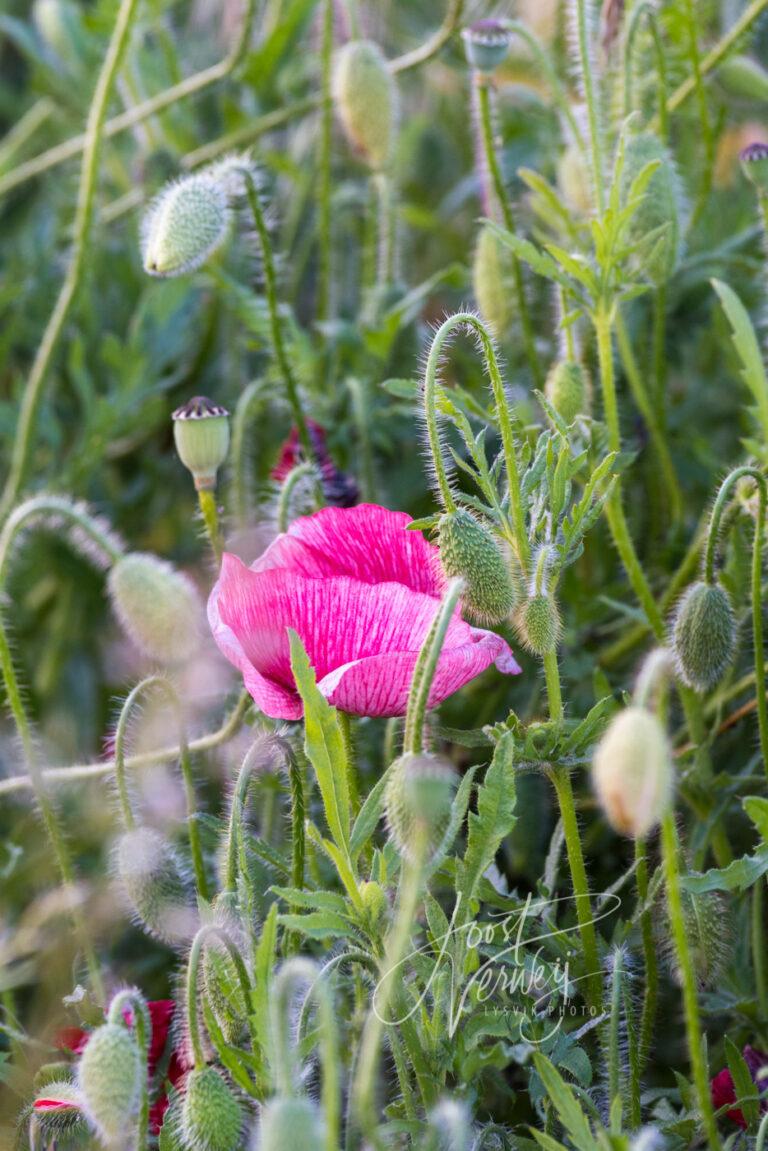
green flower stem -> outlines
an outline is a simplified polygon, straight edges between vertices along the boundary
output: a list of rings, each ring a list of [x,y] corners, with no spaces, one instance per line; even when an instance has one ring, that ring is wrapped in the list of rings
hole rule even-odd
[[[681,976],[689,1053],[694,1085],[706,1137],[711,1151],[720,1151],[720,1142],[712,1105],[708,1073],[703,1054],[701,1028],[697,996],[696,979],[687,939],[683,913],[679,863],[679,848],[673,812],[669,811],[663,818],[661,836],[664,876],[667,896],[669,917],[677,960]]]
[[[257,233],[262,257],[268,309],[269,313],[273,350],[284,384],[301,445],[307,456],[311,459],[311,443],[296,381],[286,353],[283,331],[283,322],[279,308],[276,276],[272,246],[258,191],[249,172],[244,172],[246,192]]]
[[[553,766],[549,773],[556,792],[565,835],[566,849],[572,881],[577,917],[583,952],[585,976],[585,999],[589,1008],[599,1014],[602,1010],[602,978],[596,933],[593,921],[588,881],[582,848],[570,773],[568,768]]]
[[[662,140],[666,141],[668,133],[667,92],[667,75],[666,60],[657,13],[650,0],[642,0],[631,9],[626,27],[624,46],[624,120],[633,112],[633,63],[632,59],[636,35],[643,19],[645,19],[653,41],[656,67],[656,87],[659,106],[658,110],[659,134]]]
[[[768,963],[766,953],[765,894],[766,877],[760,877],[753,886],[752,893],[751,939],[757,1004],[759,1009],[759,1017],[764,1020],[768,1019]]]
[[[280,533],[286,532],[291,522],[291,498],[298,485],[305,479],[314,478],[316,486],[319,489],[319,476],[316,464],[311,461],[305,461],[298,464],[291,469],[281,484],[277,508],[277,526]]]
[[[549,707],[550,718],[557,723],[563,719],[563,710],[561,686],[557,655],[556,650],[544,654],[543,662]]]
[[[151,1020],[145,1000],[137,991],[126,990],[119,993],[111,1000],[107,1019],[110,1024],[124,1024],[124,1011],[130,1010],[133,1017],[133,1025],[140,1054],[141,1067],[146,1067],[151,1036]],[[144,1151],[147,1145],[149,1121],[149,1075],[142,1075],[141,1096],[135,1142],[136,1151]]]
[[[182,100],[194,95],[231,74],[241,61],[248,47],[255,13],[255,0],[247,0],[240,31],[232,50],[218,63],[196,73],[104,122],[101,135],[103,139],[110,139],[154,116]],[[85,133],[64,141],[26,162],[0,178],[0,196],[29,180],[87,151],[89,144],[89,136],[87,128]],[[226,151],[236,146],[228,142],[222,150]],[[280,110],[286,114],[290,109]]]
[[[13,661],[5,622],[0,611],[0,670],[4,682],[8,704],[19,736],[28,773],[28,782],[33,789],[44,827],[57,864],[63,886],[71,898],[71,917],[85,957],[94,993],[103,1005],[106,998],[99,965],[87,925],[82,913],[76,888],[74,868],[63,828],[39,765],[31,727]]]
[[[484,323],[472,312],[457,312],[446,319],[435,334],[428,356],[424,384],[424,409],[428,440],[436,477],[438,492],[446,512],[456,511],[456,504],[450,486],[441,444],[437,412],[438,372],[445,345],[449,337],[458,328],[468,328],[477,336],[480,343],[494,398],[501,436],[509,493],[510,509],[518,556],[522,569],[526,573],[530,557],[530,545],[525,524],[519,465],[511,416],[502,378],[492,339]]]
[[[252,988],[245,965],[238,949],[226,931],[218,925],[205,924],[198,931],[194,938],[191,948],[187,967],[186,986],[186,1000],[188,1032],[192,1048],[195,1070],[201,1070],[206,1066],[206,1062],[199,1013],[199,969],[203,951],[209,937],[214,934],[224,945],[234,965],[245,1004],[251,1038],[255,1048],[257,1041],[253,1030],[252,1013]]]
[[[518,20],[505,21],[505,25],[510,33],[524,42],[528,47],[551,90],[553,100],[568,126],[574,142],[581,151],[585,151],[585,142],[579,125],[573,111],[573,105],[553,66],[549,55],[537,37],[526,24]]]
[[[643,840],[635,840],[636,871],[635,875],[638,904],[641,908],[640,921],[645,973],[645,981],[638,1047],[640,1068],[644,1067],[649,1057],[656,1014],[658,995],[658,966],[651,911],[647,906],[649,889],[647,855],[647,843]]]
[[[444,20],[440,28],[419,47],[390,61],[389,67],[392,74],[398,74],[422,65],[431,59],[450,41],[461,22],[465,4],[465,0],[450,0]]]
[[[288,761],[292,792],[294,788],[292,772],[293,760],[288,744],[281,740],[275,739],[266,743],[262,740],[255,742],[244,757],[237,776],[231,800],[226,840],[224,892],[233,893],[237,892],[238,864],[242,856],[242,834],[245,808],[249,788],[256,768],[260,767],[270,751],[276,751]],[[295,819],[293,823],[293,839],[301,842],[302,860],[301,875],[297,883],[295,873],[293,877],[294,886],[303,887],[303,846],[304,830],[303,807],[303,788],[300,777],[297,786],[301,793],[299,802],[295,804],[300,813],[300,826],[297,831]]]
[[[620,1038],[624,975],[623,966],[623,953],[619,947],[613,951],[613,968],[611,974],[611,999],[609,1007],[608,1038],[608,1106],[612,1106],[616,1098],[621,1092],[620,1057]]]
[[[351,716],[346,712],[338,711],[337,716],[344,744],[347,767],[347,779],[350,807],[353,817],[359,812],[361,803],[359,787],[357,777],[356,758],[351,723]]]
[[[755,1151],[764,1151],[766,1144],[766,1138],[768,1134],[768,1112],[761,1120],[758,1130],[755,1145]]]
[[[7,517],[25,480],[37,416],[48,372],[85,269],[94,210],[94,203],[103,130],[106,112],[120,66],[127,47],[138,0],[121,0],[111,40],[98,78],[88,114],[74,226],[74,239],[65,277],[36,354],[23,392],[9,470],[0,502],[0,523]]]
[[[735,484],[743,478],[749,477],[756,483],[758,490],[758,509],[755,524],[753,543],[751,592],[756,699],[761,750],[765,770],[768,775],[768,704],[766,700],[766,682],[762,610],[762,563],[765,538],[765,520],[768,501],[768,483],[764,475],[756,468],[746,466],[734,469],[723,482],[718,492],[712,511],[705,555],[704,578],[709,585],[714,584],[714,565],[722,518],[727,498]]]
[[[512,234],[516,234],[515,222],[505,187],[494,136],[490,88],[491,78],[477,72],[473,78],[477,94],[480,123],[485,160],[490,173],[505,228]],[[537,388],[542,387],[544,377],[535,344],[535,339],[526,297],[522,266],[517,255],[513,253],[512,261],[515,290],[527,359]]]
[[[588,117],[593,179],[598,214],[602,216],[605,209],[603,146],[598,103],[598,95],[596,91],[592,63],[592,47],[590,42],[591,30],[588,25],[587,0],[576,0],[576,29],[581,70]]]
[[[247,124],[228,133],[218,136],[213,140],[185,154],[180,164],[187,171],[206,165],[224,155],[239,152],[251,145],[262,136],[284,127],[292,121],[317,110],[322,107],[322,101],[313,96],[275,109],[261,116],[250,119]]]
[[[251,503],[249,487],[251,478],[250,453],[252,442],[249,438],[252,428],[252,420],[266,398],[267,393],[264,380],[257,380],[249,384],[239,396],[232,421],[232,435],[230,455],[230,466],[232,489],[232,507],[237,525],[242,528],[248,523],[251,510]]]
[[[430,691],[446,634],[464,586],[462,580],[454,579],[449,582],[445,595],[422,646],[415,666],[408,699],[405,723],[404,753],[420,754],[423,748],[423,732]]]
[[[376,215],[378,236],[377,241],[377,286],[386,287],[394,282],[396,266],[396,233],[395,200],[391,174],[384,172],[375,172],[371,178],[377,204]]]
[[[368,394],[368,386],[366,381],[350,376],[345,379],[345,384],[351,396],[352,410],[357,436],[358,460],[359,464],[358,473],[360,477],[363,497],[368,502],[376,502],[376,494],[377,490],[373,451],[369,427],[371,404]]]
[[[221,563],[223,548],[223,543],[219,521],[215,489],[197,489],[199,507],[205,526],[217,569]]]
[[[323,19],[320,65],[321,69],[321,96],[319,152],[318,227],[318,263],[317,318],[320,323],[326,323],[331,317],[332,256],[331,200],[331,169],[333,109],[331,96],[332,64],[334,41],[334,0],[325,0]]]
[[[98,519],[90,514],[85,507],[66,498],[53,495],[43,495],[30,498],[15,508],[6,520],[0,533],[0,588],[6,585],[10,565],[20,533],[30,527],[30,521],[38,521],[44,525],[55,525],[62,519],[82,533],[95,551],[85,553],[100,566],[110,566],[122,556],[125,550],[120,540]]]

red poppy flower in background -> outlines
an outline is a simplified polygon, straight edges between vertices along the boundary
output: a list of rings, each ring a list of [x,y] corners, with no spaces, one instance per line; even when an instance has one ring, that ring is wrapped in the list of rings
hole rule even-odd
[[[325,429],[313,420],[308,420],[307,424],[314,462],[319,469],[323,494],[326,501],[330,506],[349,507],[355,505],[359,497],[359,489],[353,477],[338,469],[327,449]],[[278,461],[271,473],[273,479],[282,481],[299,462],[303,456],[297,428],[294,426],[282,447]]]
[[[725,1068],[712,1079],[710,1086],[713,1105],[716,1111],[727,1105],[736,1103],[736,1090],[730,1070]],[[754,1083],[759,1087],[764,1086],[759,1081],[759,1072],[764,1068],[768,1067],[768,1054],[747,1045],[742,1049],[742,1054]],[[738,1108],[733,1107],[726,1112],[728,1118],[744,1130],[748,1127],[742,1111]],[[768,1109],[768,1103],[763,1102],[761,1106],[761,1111]]]

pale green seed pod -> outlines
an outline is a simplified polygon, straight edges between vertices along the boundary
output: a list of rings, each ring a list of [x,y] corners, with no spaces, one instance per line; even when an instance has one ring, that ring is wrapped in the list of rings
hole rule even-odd
[[[643,707],[630,706],[615,716],[595,750],[592,769],[593,782],[598,799],[611,825],[617,832],[635,839],[646,837],[659,823],[672,804],[674,785],[674,772],[671,750],[667,736],[658,717]]]
[[[231,211],[226,183],[214,170],[189,176],[166,186],[151,204],[143,221],[141,238],[144,269],[151,275],[161,277],[179,276],[197,269],[225,242],[230,229]]]
[[[503,339],[509,332],[514,320],[514,291],[512,283],[512,254],[488,225],[483,225],[479,230],[473,263],[473,287],[475,299],[482,318],[499,339]]]
[[[576,361],[562,358],[553,364],[547,376],[545,387],[545,396],[568,426],[580,415],[589,414],[591,403],[591,387],[589,377],[583,365]]]
[[[217,472],[226,460],[229,449],[230,438],[229,413],[223,406],[216,404],[206,397],[198,396],[172,412],[174,439],[179,458],[192,475],[197,490],[213,489],[216,484]]]
[[[729,596],[719,583],[712,585],[699,581],[688,588],[679,602],[672,621],[672,645],[678,674],[685,684],[699,692],[708,691],[718,683],[733,660],[736,640],[736,622]]]
[[[239,1147],[244,1118],[242,1107],[219,1071],[211,1066],[191,1071],[187,1079],[181,1118],[182,1139],[191,1151],[235,1151]]]
[[[372,926],[379,925],[387,913],[388,905],[386,893],[379,883],[375,881],[365,881],[360,884],[359,892],[368,917]]]
[[[728,96],[749,101],[768,101],[768,72],[757,61],[740,54],[735,54],[720,62],[716,74],[718,83]]]
[[[474,70],[485,74],[493,73],[508,57],[512,41],[512,33],[504,22],[489,17],[475,22],[461,31],[468,63]]]
[[[679,263],[682,247],[684,205],[680,183],[672,157],[662,141],[653,133],[645,132],[629,137],[626,144],[621,181],[622,199],[626,201],[634,180],[648,164],[658,161],[660,165],[651,176],[642,199],[632,217],[627,230],[626,239],[629,244],[636,244],[663,226],[667,230],[639,255],[642,272],[656,285],[667,281]]]
[[[335,60],[332,81],[332,92],[340,122],[348,139],[354,148],[361,152],[371,167],[377,171],[386,167],[391,157],[396,129],[396,91],[394,79],[378,45],[368,40],[354,40],[340,49]]]
[[[135,1122],[140,1098],[143,1070],[140,1051],[133,1033],[120,1023],[106,1023],[92,1033],[84,1049],[78,1065],[78,1085],[85,1112],[89,1120],[107,1146],[123,1145],[127,1133]]]
[[[742,172],[762,196],[768,196],[768,145],[761,143],[755,143],[750,145],[741,152],[740,157]]]
[[[324,1126],[320,1112],[316,1105],[305,1097],[279,1097],[271,1100],[262,1107],[259,1131],[258,1150],[264,1151],[322,1151],[324,1145]]]
[[[701,988],[717,988],[732,959],[734,948],[734,935],[731,908],[719,892],[693,893],[682,891],[683,918],[688,948],[697,982]],[[661,927],[661,949],[677,983],[682,985],[682,977],[667,908]]]
[[[385,792],[384,804],[390,839],[403,857],[416,862],[422,855],[424,862],[431,861],[440,849],[450,821],[451,809],[458,781],[454,768],[447,760],[428,754],[406,753],[393,763]]]
[[[535,594],[518,606],[515,621],[520,639],[530,652],[539,656],[543,656],[555,650],[562,634],[562,626],[558,606],[553,596],[546,594]]]
[[[229,1044],[236,1045],[242,1035],[246,1023],[248,1010],[234,963],[226,947],[215,934],[208,939],[203,955],[202,967],[204,992],[224,1037]],[[216,897],[213,906],[213,922],[224,929],[235,945],[242,948],[245,942],[241,919],[237,909],[237,896],[231,892],[223,892]]]
[[[150,934],[164,942],[171,944],[187,939],[193,934],[196,925],[191,889],[174,848],[163,836],[153,829],[139,826],[126,832],[118,841],[115,852],[116,871],[130,906],[139,924]]]
[[[114,612],[127,635],[144,654],[164,663],[175,663],[189,658],[197,649],[200,638],[199,622],[201,615],[201,604],[194,584],[170,564],[148,553],[129,553],[117,560],[109,572],[108,589]]]
[[[465,588],[461,598],[465,609],[478,620],[489,623],[496,623],[508,617],[514,608],[515,593],[508,565],[495,538],[490,531],[465,509],[458,509],[443,514],[438,525],[438,541],[443,571],[448,579],[459,577],[465,581]]]

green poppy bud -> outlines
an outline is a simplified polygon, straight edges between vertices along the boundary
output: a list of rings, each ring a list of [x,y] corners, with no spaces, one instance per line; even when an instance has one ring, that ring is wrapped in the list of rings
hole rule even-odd
[[[731,908],[719,892],[691,893],[684,890],[681,892],[683,917],[688,948],[697,982],[701,988],[717,988],[733,957],[733,941],[734,937]],[[667,907],[660,928],[660,944],[662,953],[677,983],[683,984]]]
[[[360,883],[359,892],[371,924],[375,926],[381,922],[386,914],[388,906],[387,896],[380,884],[374,881],[368,881]]]
[[[198,624],[201,614],[201,606],[196,588],[189,579],[168,563],[148,553],[129,553],[117,560],[109,572],[108,589],[113,609],[124,631],[139,649],[152,658],[165,663],[174,663],[187,659],[197,648],[200,636]]]
[[[352,146],[361,152],[372,168],[378,171],[385,167],[390,159],[394,141],[396,118],[396,92],[394,80],[379,46],[370,40],[354,40],[342,47],[336,57],[332,81],[333,96],[339,118],[345,133]]]
[[[179,276],[197,269],[223,244],[229,232],[231,212],[226,181],[220,180],[214,170],[185,177],[166,186],[156,198],[149,208],[142,225],[142,256],[145,271],[152,275],[162,277]]]
[[[716,74],[718,82],[728,96],[749,101],[768,101],[768,72],[757,61],[740,54],[735,54],[720,62]]]
[[[476,303],[483,319],[498,338],[502,339],[508,334],[514,320],[512,276],[512,253],[502,242],[489,225],[484,225],[479,229],[473,264],[473,286]]]
[[[662,141],[653,133],[645,132],[630,137],[626,144],[621,181],[622,198],[626,201],[635,178],[651,163],[657,161],[659,165],[651,176],[642,198],[629,223],[627,231],[627,243],[638,244],[662,226],[666,230],[646,247],[639,256],[642,271],[656,285],[664,283],[673,273],[679,261],[682,248],[683,197],[674,161]]]
[[[211,935],[208,939],[203,955],[202,967],[205,993],[218,1024],[227,1042],[234,1046],[241,1037],[247,1018],[248,1010],[234,963],[226,946],[217,935]],[[223,892],[216,897],[213,906],[213,922],[224,930],[237,947],[245,944],[241,921],[237,908],[237,896],[232,892]]]
[[[229,412],[206,397],[197,396],[173,412],[174,439],[179,458],[193,476],[196,490],[214,489],[218,470],[226,460],[230,441]]]
[[[547,399],[562,418],[569,426],[578,416],[589,412],[591,387],[588,375],[582,364],[574,360],[562,359],[553,364],[548,374],[545,386],[545,394]]]
[[[42,1083],[35,1082],[35,1099],[32,1108],[36,1127],[42,1136],[45,1145],[80,1146],[91,1135],[83,1108],[83,1100],[79,1088],[68,1076],[71,1072],[71,1065],[67,1064],[64,1076],[57,1079],[47,1079]]]
[[[384,804],[390,838],[402,856],[416,862],[422,853],[426,863],[434,858],[443,842],[450,820],[451,810],[458,780],[455,770],[447,760],[428,754],[406,753],[393,763],[385,792]]]
[[[87,1117],[102,1139],[109,1146],[123,1143],[127,1132],[134,1124],[137,1114],[144,1071],[140,1052],[134,1034],[120,1023],[106,1023],[92,1033],[84,1049],[78,1065],[78,1085]]]
[[[193,1151],[235,1151],[239,1148],[243,1122],[243,1111],[235,1095],[222,1076],[215,1068],[205,1067],[191,1072],[187,1079],[181,1118],[182,1141]]]
[[[719,584],[712,585],[699,581],[689,587],[680,600],[672,620],[672,643],[678,674],[685,684],[699,692],[708,691],[718,683],[733,660],[736,638],[736,623],[729,596]]]
[[[154,829],[139,826],[125,833],[118,841],[115,852],[115,867],[129,904],[139,924],[150,934],[167,943],[173,944],[190,937],[195,926],[191,892],[177,855],[171,844]]]
[[[592,772],[594,786],[600,803],[612,827],[618,832],[633,838],[644,838],[656,827],[671,805],[674,785],[674,772],[671,749],[666,733],[658,717],[643,707],[630,706],[615,716],[595,750]]]
[[[476,21],[463,30],[462,37],[468,62],[472,68],[481,73],[489,74],[495,71],[508,57],[512,41],[512,33],[502,21],[491,18]]]
[[[740,160],[742,171],[746,177],[753,185],[761,195],[768,196],[768,144],[754,143],[745,148],[740,154]]]
[[[558,607],[554,598],[547,594],[537,594],[520,604],[516,613],[516,625],[522,642],[534,654],[542,656],[554,650],[560,640],[562,628]]]
[[[465,589],[462,598],[466,610],[479,620],[489,623],[499,622],[509,616],[514,606],[515,596],[509,568],[496,540],[490,531],[465,509],[458,509],[443,514],[438,525],[438,542],[443,570],[449,579],[459,577],[465,581]]]
[[[300,1151],[321,1151],[324,1146],[324,1127],[321,1115],[316,1105],[308,1099],[299,1097],[277,1097],[262,1106],[258,1145],[259,1151]]]
[[[590,171],[583,152],[575,143],[571,143],[562,152],[557,163],[557,185],[567,205],[579,216],[588,216],[592,210],[592,187]]]

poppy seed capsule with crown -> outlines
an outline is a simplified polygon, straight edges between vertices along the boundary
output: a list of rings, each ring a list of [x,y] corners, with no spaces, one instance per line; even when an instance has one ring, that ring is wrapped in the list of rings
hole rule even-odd
[[[183,1143],[192,1151],[235,1151],[240,1145],[243,1122],[243,1112],[238,1100],[220,1073],[211,1066],[192,1070],[187,1078],[181,1117],[181,1134]]]
[[[392,153],[396,116],[396,92],[394,79],[379,46],[371,40],[353,40],[342,47],[336,55],[332,80],[332,91],[339,119],[346,135],[353,147],[360,151],[373,169],[378,172],[387,165]]]
[[[447,578],[462,578],[466,583],[461,599],[466,610],[481,622],[496,623],[508,617],[513,609],[515,601],[514,587],[508,567],[500,548],[490,530],[465,509],[460,508],[443,514],[439,521],[437,534],[442,568]]]
[[[566,424],[571,424],[580,414],[588,414],[590,406],[590,381],[585,369],[578,361],[567,359],[560,359],[553,364],[547,376],[545,387],[545,396]]]
[[[740,152],[740,162],[742,171],[745,176],[753,185],[761,195],[768,196],[768,144],[762,143],[753,143]]]
[[[324,1127],[319,1109],[311,1100],[301,1097],[278,1097],[269,1101],[262,1107],[259,1131],[258,1151],[321,1151],[324,1146]]]
[[[223,244],[229,232],[231,211],[226,183],[213,172],[203,172],[171,183],[162,190],[150,206],[143,222],[141,240],[144,270],[151,275],[161,277],[179,276],[197,269]]]
[[[226,408],[203,396],[197,396],[175,410],[172,415],[174,432],[174,439],[179,458],[192,475],[197,490],[215,489],[218,469],[223,465],[228,453],[230,440],[229,413]]]
[[[672,621],[672,645],[679,676],[687,686],[699,692],[708,691],[719,682],[733,659],[736,639],[736,622],[729,596],[722,586],[699,581],[689,587],[680,600]]]
[[[120,1023],[107,1023],[97,1028],[90,1036],[78,1064],[78,1084],[87,1117],[106,1145],[115,1145],[124,1139],[137,1114],[140,1096],[142,1073],[141,1056],[134,1034]]]
[[[462,30],[462,37],[468,62],[473,69],[484,74],[491,74],[504,62],[509,54],[512,41],[512,33],[504,22],[491,18],[478,20]]]
[[[147,553],[128,553],[116,561],[109,573],[107,585],[112,607],[123,629],[135,645],[148,656],[164,663],[174,663],[187,659],[197,648],[200,636],[197,624],[202,610],[195,585],[188,578],[167,562]]]
[[[636,839],[645,837],[656,827],[671,805],[674,785],[674,774],[671,750],[667,736],[658,717],[643,707],[632,705],[614,717],[596,748],[593,760],[592,777],[598,799],[611,825],[617,832]]]
[[[390,837],[400,854],[411,861],[418,862],[423,852],[423,862],[430,862],[440,848],[448,826],[458,779],[455,769],[448,760],[431,755],[407,752],[393,763],[385,790],[384,804]]]

